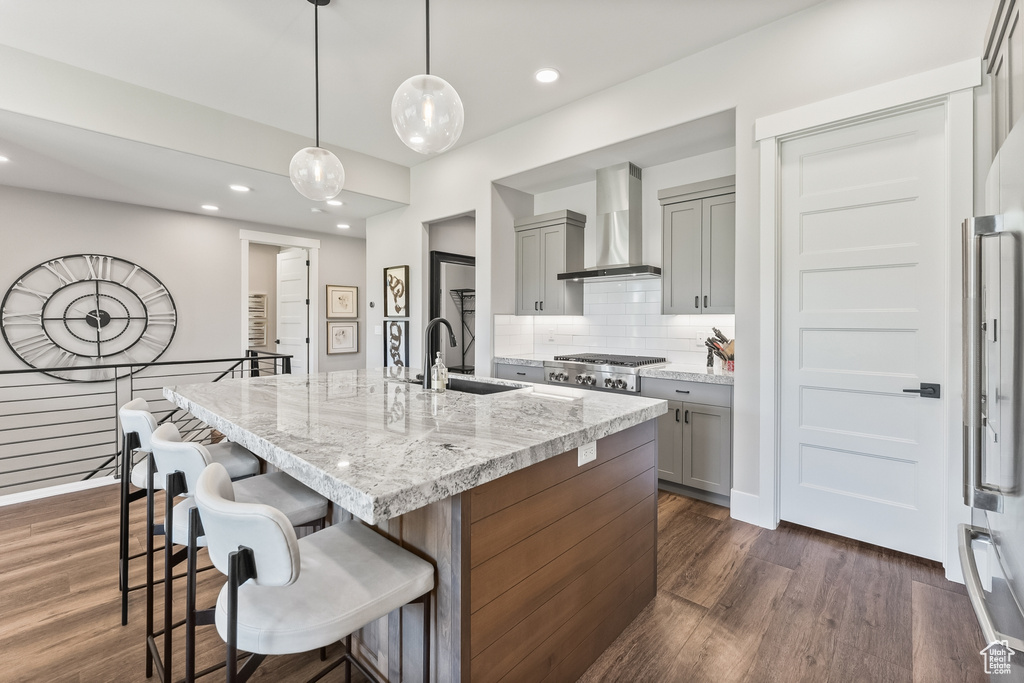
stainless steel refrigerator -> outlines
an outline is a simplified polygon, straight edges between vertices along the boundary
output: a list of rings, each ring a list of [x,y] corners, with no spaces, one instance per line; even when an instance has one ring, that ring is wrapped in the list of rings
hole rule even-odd
[[[1022,275],[1024,239],[1024,123],[1013,128],[992,164],[986,184],[986,210],[990,215],[970,219],[964,222],[964,500],[972,509],[972,525],[960,525],[960,558],[970,598],[988,646],[982,656],[991,669],[991,681],[1024,681],[1024,500],[1021,483],[1024,466],[1024,306]],[[1002,649],[1012,649],[1007,670]]]

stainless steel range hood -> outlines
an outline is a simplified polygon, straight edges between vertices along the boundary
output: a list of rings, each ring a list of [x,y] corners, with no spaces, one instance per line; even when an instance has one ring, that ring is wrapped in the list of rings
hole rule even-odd
[[[645,278],[660,277],[661,268],[642,263],[642,218],[641,169],[629,162],[597,170],[596,221],[595,233],[597,252],[597,263],[595,267],[579,271],[562,273],[557,276],[559,280],[575,280],[602,281],[629,278]]]

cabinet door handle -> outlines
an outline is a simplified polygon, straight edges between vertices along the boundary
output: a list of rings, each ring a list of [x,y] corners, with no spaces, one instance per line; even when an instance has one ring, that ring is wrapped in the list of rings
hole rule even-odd
[[[689,411],[685,409],[684,414],[684,423],[689,424]]]
[[[539,302],[535,301],[535,310],[539,310],[538,306]]]
[[[543,311],[543,301],[540,301],[540,310]]]
[[[709,304],[708,297],[706,294],[704,297],[704,306],[705,308],[709,307]]]
[[[675,392],[681,394],[689,394],[690,392],[690,390],[682,390],[676,389]]]
[[[695,299],[694,304],[695,309],[699,309],[700,308],[699,301],[699,295],[695,295]]]
[[[516,375],[519,376],[524,376],[527,374],[524,372],[516,372]]]
[[[680,422],[680,409],[676,409],[675,412],[675,416],[676,422]]]

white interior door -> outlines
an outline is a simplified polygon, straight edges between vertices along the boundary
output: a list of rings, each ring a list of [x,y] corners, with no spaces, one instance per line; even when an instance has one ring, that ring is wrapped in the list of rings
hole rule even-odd
[[[307,335],[309,327],[308,283],[309,271],[307,250],[302,248],[286,248],[277,253],[277,338],[276,347],[277,353],[292,355],[291,368],[293,374],[309,374],[309,340]]]
[[[785,141],[780,148],[781,287],[780,352],[780,507],[781,519],[928,558],[941,559],[945,449],[945,385],[939,399],[904,392],[926,383],[942,383],[945,369],[947,279],[944,248],[948,238],[945,105],[937,105]]]

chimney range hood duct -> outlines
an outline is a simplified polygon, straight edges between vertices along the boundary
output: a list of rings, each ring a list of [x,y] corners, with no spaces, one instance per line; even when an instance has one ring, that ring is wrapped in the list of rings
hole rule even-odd
[[[598,281],[660,277],[661,268],[642,264],[642,220],[641,169],[630,162],[597,170],[596,221],[596,235],[597,263],[595,267],[580,271],[557,274],[558,280],[579,280]]]

